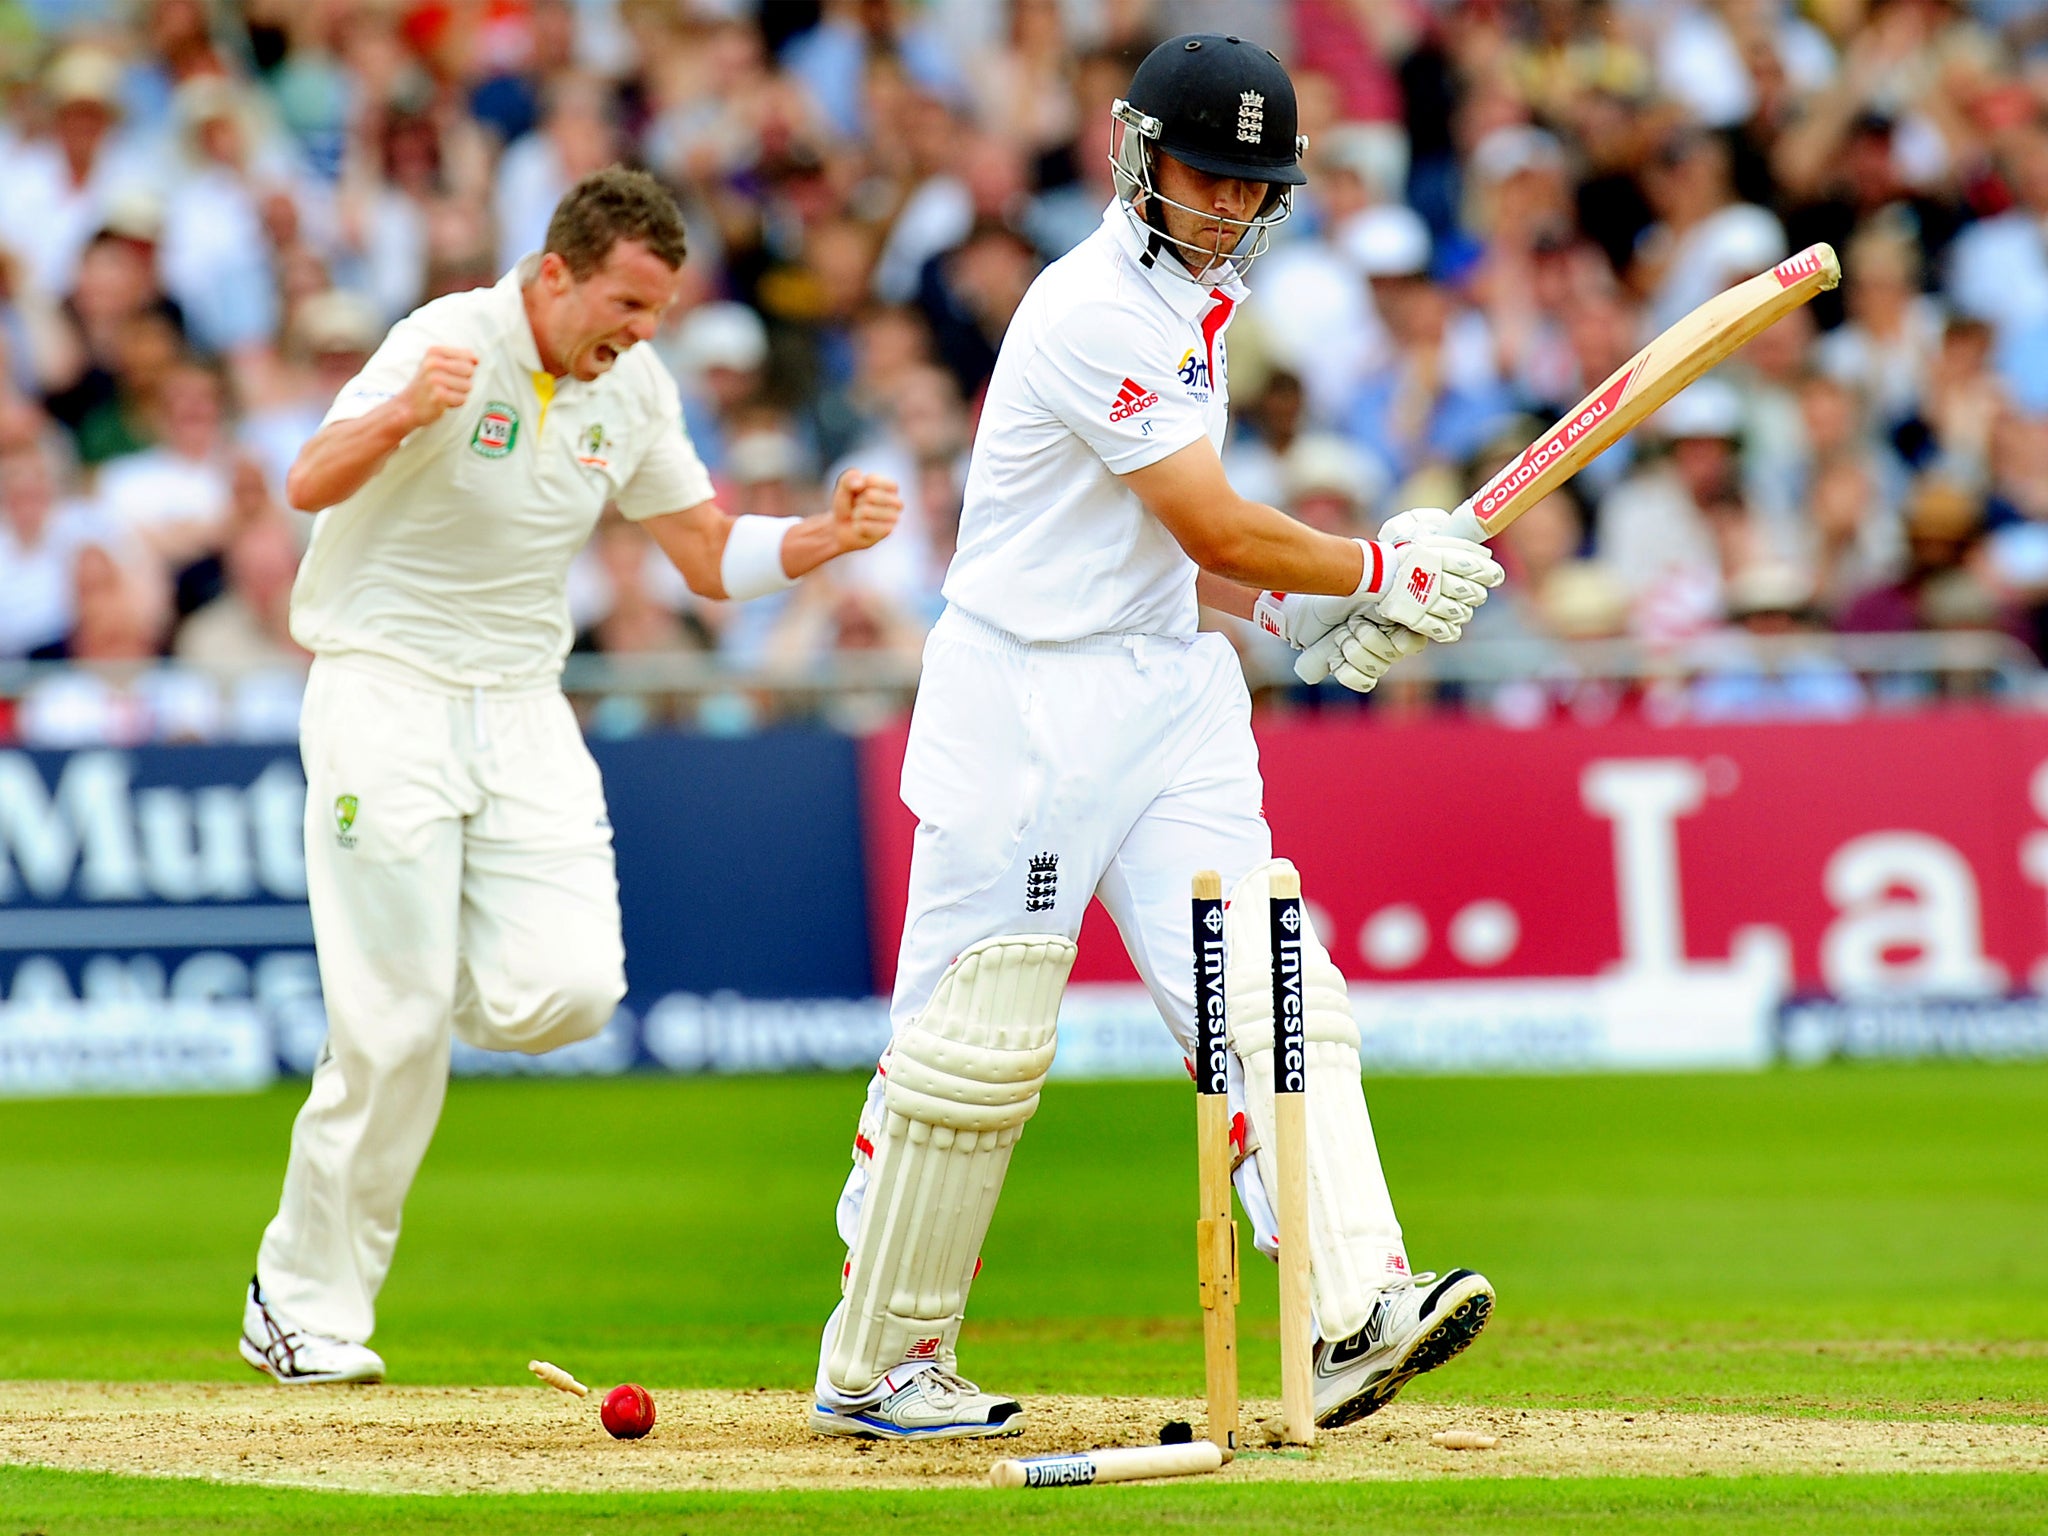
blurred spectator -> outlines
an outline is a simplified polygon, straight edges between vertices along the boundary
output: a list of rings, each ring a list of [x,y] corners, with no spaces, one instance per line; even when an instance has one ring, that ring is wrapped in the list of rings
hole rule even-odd
[[[705,651],[714,648],[714,637],[699,615],[677,612],[670,594],[657,591],[650,554],[666,565],[642,528],[611,511],[601,521],[591,543],[605,581],[608,599],[604,613],[575,637],[575,650],[620,654]]]
[[[10,440],[0,452],[0,658],[59,652],[74,623],[74,568],[81,550],[107,536],[89,505],[66,495],[53,454],[45,443],[32,437],[25,441]]]
[[[1651,638],[1675,638],[1710,626],[1721,614],[1724,570],[1731,561],[1742,563],[1754,531],[1742,498],[1737,451],[1742,405],[1732,385],[1712,375],[1689,387],[1650,419],[1649,428],[1664,442],[1667,451],[1614,489],[1600,504],[1595,542],[1596,554],[1631,598],[1636,632]]]
[[[2004,330],[2016,330],[2048,320],[2048,234],[2044,234],[2044,220],[2048,220],[2048,125],[2037,120],[2013,131],[2005,140],[1999,163],[2015,205],[1970,227],[1957,238],[1950,254],[1949,292],[1958,311]]]
[[[615,133],[604,91],[596,80],[579,74],[564,73],[547,86],[544,115],[539,126],[509,146],[500,161],[496,179],[498,270],[508,270],[522,257],[543,247],[552,210],[573,183],[616,159]]]
[[[1914,416],[1942,341],[1944,319],[1939,303],[1922,291],[1919,250],[1906,230],[1880,223],[1858,234],[1843,251],[1847,322],[1821,339],[1814,350],[1817,363],[1829,373],[1854,387],[1872,406],[1881,424],[1889,433]]]
[[[1651,324],[1662,330],[1730,284],[1765,269],[1788,254],[1783,226],[1769,210],[1737,200],[1732,180],[1729,148],[1724,138],[1683,129],[1668,136],[1658,152],[1647,188],[1659,221],[1643,233],[1635,253],[1635,282],[1649,297]]]
[[[769,354],[768,331],[757,312],[736,302],[699,305],[653,342],[677,377],[687,430],[707,467],[716,475],[724,467],[728,423],[735,414],[761,396]]]
[[[939,360],[951,371],[963,397],[978,397],[993,371],[1003,333],[1039,269],[1038,257],[1026,236],[1008,224],[986,219],[977,223],[957,248],[925,265],[917,299],[929,325]]]
[[[208,352],[221,353],[261,346],[276,335],[280,316],[275,257],[262,208],[267,194],[290,196],[291,171],[286,154],[259,127],[257,103],[240,88],[221,77],[201,76],[179,87],[175,103],[185,167],[166,198],[160,260],[164,286],[178,303],[195,340]]]
[[[1372,514],[1386,488],[1371,460],[1346,439],[1332,434],[1313,434],[1295,440],[1280,463],[1286,510],[1298,519],[1321,530],[1344,537],[1369,537],[1378,521]]]
[[[383,328],[368,302],[338,288],[313,296],[297,308],[284,352],[267,371],[259,403],[243,415],[238,439],[263,468],[273,489],[282,491],[286,476],[301,447],[314,434],[341,388],[362,369],[383,338]]]
[[[862,138],[867,127],[867,112],[861,88],[871,60],[880,53],[899,61],[910,82],[948,100],[964,96],[963,81],[939,31],[926,19],[914,16],[902,0],[824,0],[820,22],[789,43],[783,60],[792,75],[808,90],[837,136]]]
[[[121,67],[115,56],[101,47],[81,43],[57,54],[41,82],[50,113],[48,139],[36,138],[11,155],[0,179],[0,242],[25,259],[28,278],[45,294],[57,299],[71,293],[80,255],[121,191],[138,183],[144,174],[132,145],[119,142]]]
[[[1691,685],[1687,714],[1699,721],[1849,718],[1860,712],[1866,703],[1863,685],[1852,671],[1819,647],[1784,648],[1784,641],[1822,629],[1811,583],[1803,572],[1788,566],[1760,562],[1739,573],[1729,582],[1727,604],[1734,632],[1716,638],[1711,653],[1715,666]],[[1766,654],[1745,642],[1754,636],[1778,641],[1780,651]]]
[[[1506,396],[1492,376],[1491,346],[1477,313],[1460,310],[1453,292],[1430,276],[1430,238],[1419,217],[1404,207],[1369,209],[1346,229],[1347,250],[1371,286],[1374,306],[1386,328],[1390,351],[1356,389],[1342,417],[1346,432],[1375,456],[1391,480],[1402,481],[1428,464],[1455,465],[1472,456],[1500,426],[1509,406]]]
[[[1981,500],[1962,485],[1925,477],[1915,485],[1906,508],[1907,565],[1900,579],[1859,595],[1838,618],[1837,628],[1849,632],[1892,632],[1952,628],[1998,629],[2024,636],[2024,625],[2016,611],[1971,566],[1971,556],[1982,540],[1983,512]]]
[[[173,572],[181,571],[219,551],[233,495],[223,382],[214,370],[193,360],[174,363],[162,381],[155,425],[159,444],[109,461],[101,470],[97,491],[101,509],[124,538],[132,538]]]
[[[225,591],[192,613],[178,629],[172,652],[181,660],[222,671],[250,671],[271,666],[302,670],[310,657],[289,635],[289,600],[300,551],[290,525],[274,506],[266,505],[238,527],[224,549]]]
[[[826,484],[833,483],[846,468],[855,466],[896,480],[906,504],[894,534],[876,547],[842,558],[838,578],[843,586],[884,593],[896,610],[923,630],[938,616],[939,586],[952,551],[969,440],[967,421],[954,380],[945,370],[927,365],[906,370],[894,387],[878,430],[827,471]]]
[[[1229,435],[1222,456],[1233,487],[1248,498],[1282,506],[1287,495],[1284,461],[1303,429],[1307,409],[1303,380],[1283,368],[1272,371],[1257,391],[1233,402]],[[1369,471],[1370,485],[1385,486],[1385,468],[1376,466]]]
[[[158,659],[171,622],[170,588],[159,567],[146,556],[120,558],[96,542],[81,548],[73,566],[74,624],[61,649],[62,658],[82,665],[37,680],[22,696],[16,722],[21,741],[30,747],[55,748],[209,738],[217,733],[220,715],[218,694],[207,680],[192,673],[149,665]]]

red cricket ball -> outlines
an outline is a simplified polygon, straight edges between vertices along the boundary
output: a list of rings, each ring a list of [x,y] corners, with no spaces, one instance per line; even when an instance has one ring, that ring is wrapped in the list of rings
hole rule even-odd
[[[611,1389],[601,1404],[601,1423],[613,1437],[620,1439],[637,1439],[649,1434],[655,1422],[656,1411],[653,1399],[645,1388],[632,1384],[623,1384]]]

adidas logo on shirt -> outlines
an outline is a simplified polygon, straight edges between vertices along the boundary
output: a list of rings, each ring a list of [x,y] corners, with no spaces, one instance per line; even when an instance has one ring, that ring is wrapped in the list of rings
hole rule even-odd
[[[1126,376],[1109,413],[1109,420],[1113,423],[1121,422],[1157,404],[1160,397],[1155,391],[1151,391]]]

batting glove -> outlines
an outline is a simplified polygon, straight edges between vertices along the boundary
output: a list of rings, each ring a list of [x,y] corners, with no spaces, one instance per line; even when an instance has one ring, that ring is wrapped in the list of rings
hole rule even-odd
[[[1395,569],[1378,598],[1377,615],[1383,621],[1400,626],[1441,644],[1455,643],[1476,608],[1485,602],[1489,590],[1504,581],[1504,571],[1481,544],[1447,535],[1427,535],[1395,548]]]
[[[1361,694],[1371,692],[1394,662],[1421,651],[1428,642],[1413,630],[1379,621],[1359,612],[1331,637],[1336,643],[1336,653],[1328,673],[1344,686]]]

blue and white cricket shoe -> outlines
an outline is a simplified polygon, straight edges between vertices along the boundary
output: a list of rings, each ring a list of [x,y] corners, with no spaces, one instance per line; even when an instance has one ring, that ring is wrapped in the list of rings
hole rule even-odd
[[[1415,1376],[1444,1364],[1468,1347],[1482,1330],[1494,1306],[1494,1291],[1483,1275],[1459,1268],[1440,1278],[1428,1271],[1381,1291],[1364,1326],[1348,1338],[1333,1342],[1317,1339],[1313,1350],[1313,1381],[1316,1425],[1325,1428],[1340,1426],[1368,1416],[1387,1404]]]
[[[939,1366],[923,1368],[877,1403],[855,1409],[837,1409],[821,1402],[815,1403],[808,1419],[813,1430],[827,1435],[904,1440],[1007,1437],[1022,1433],[1025,1418],[1020,1404],[1012,1399],[982,1392],[977,1385]]]

